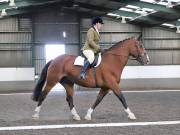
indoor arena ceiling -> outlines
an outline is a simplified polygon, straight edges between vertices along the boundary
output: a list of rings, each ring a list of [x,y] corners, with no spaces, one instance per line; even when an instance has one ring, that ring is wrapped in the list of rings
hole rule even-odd
[[[128,23],[137,24],[149,27],[156,26],[167,27],[167,28],[180,30],[180,0],[0,0],[0,4],[1,18],[8,16],[37,12],[39,10],[49,8],[57,8],[61,11],[60,9],[66,9],[92,15],[98,15],[107,16],[118,20],[122,22],[123,23]]]

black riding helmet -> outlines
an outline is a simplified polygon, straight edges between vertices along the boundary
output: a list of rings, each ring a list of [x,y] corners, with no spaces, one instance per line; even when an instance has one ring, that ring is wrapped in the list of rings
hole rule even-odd
[[[94,19],[93,17],[92,24],[92,25],[96,25],[94,24],[99,23],[104,24],[104,23],[101,17],[95,17]]]

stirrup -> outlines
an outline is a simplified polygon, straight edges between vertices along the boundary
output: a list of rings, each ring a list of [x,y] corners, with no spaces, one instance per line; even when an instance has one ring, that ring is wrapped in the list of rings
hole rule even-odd
[[[86,79],[86,73],[81,73],[80,75],[80,79]]]

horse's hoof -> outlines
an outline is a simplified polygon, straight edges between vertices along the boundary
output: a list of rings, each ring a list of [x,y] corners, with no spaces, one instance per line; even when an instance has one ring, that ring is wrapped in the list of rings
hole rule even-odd
[[[91,115],[87,115],[83,118],[86,120],[90,121],[91,119]]]
[[[34,114],[33,116],[32,114],[32,119],[35,120],[39,120],[39,115],[38,114]]]
[[[81,119],[79,115],[74,115],[73,118],[73,120],[80,121]]]
[[[133,114],[129,114],[128,117],[130,120],[136,120],[136,118],[134,114],[132,113]]]

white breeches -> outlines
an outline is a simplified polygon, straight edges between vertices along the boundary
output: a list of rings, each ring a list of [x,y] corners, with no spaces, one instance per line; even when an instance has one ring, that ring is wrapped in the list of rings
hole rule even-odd
[[[91,50],[84,50],[83,53],[86,57],[90,64],[92,64],[94,60],[95,56],[93,51]]]

